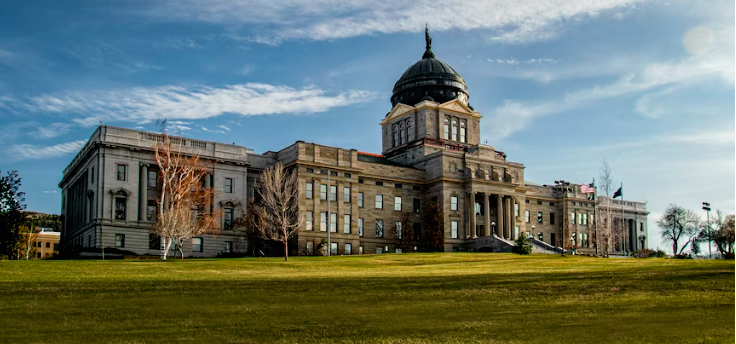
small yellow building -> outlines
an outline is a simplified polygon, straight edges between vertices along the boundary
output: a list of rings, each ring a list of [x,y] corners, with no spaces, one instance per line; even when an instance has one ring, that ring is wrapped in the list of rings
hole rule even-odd
[[[56,232],[49,228],[40,228],[38,232],[35,240],[36,252],[36,259],[44,259],[51,258],[54,254],[58,253],[58,247],[60,239],[60,232]]]

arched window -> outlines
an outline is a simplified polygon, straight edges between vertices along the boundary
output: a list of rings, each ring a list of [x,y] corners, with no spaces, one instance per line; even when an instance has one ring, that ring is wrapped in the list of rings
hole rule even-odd
[[[452,139],[453,141],[457,141],[457,140],[458,129],[457,120],[453,120],[452,123]]]
[[[462,120],[464,121],[461,121],[460,130],[460,141],[463,142],[467,142],[466,139],[466,121]]]
[[[393,128],[393,147],[397,147],[398,145],[399,139],[398,135],[398,130],[396,125],[394,125]]]
[[[445,117],[444,124],[444,138],[446,139],[450,139],[449,132],[449,120],[446,118]]]
[[[399,130],[400,136],[400,144],[402,145],[406,143],[406,133],[403,122],[402,124],[401,122]]]

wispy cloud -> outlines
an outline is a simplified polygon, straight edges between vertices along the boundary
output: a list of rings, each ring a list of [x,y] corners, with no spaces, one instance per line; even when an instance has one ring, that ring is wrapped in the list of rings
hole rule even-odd
[[[34,145],[28,144],[19,144],[10,146],[7,151],[8,155],[5,157],[12,161],[26,160],[31,159],[41,159],[52,158],[78,152],[85,144],[86,140],[77,140],[75,141],[47,146]]]
[[[326,91],[314,86],[299,88],[250,83],[217,88],[204,86],[187,87],[179,86],[141,87],[110,91],[84,92],[68,92],[42,95],[15,101],[10,105],[30,112],[71,115],[79,115],[72,120],[78,124],[84,126],[96,125],[100,122],[119,121],[124,122],[149,123],[158,119],[181,120],[192,120],[209,118],[227,114],[238,114],[246,116],[291,113],[308,113],[323,112],[333,108],[368,102],[377,96],[372,92],[350,90],[329,96]],[[170,122],[171,127],[183,131],[190,130],[190,122]]]
[[[504,65],[508,65],[513,66],[521,64],[549,65],[555,64],[559,62],[558,60],[550,58],[536,58],[524,60],[520,61],[514,58],[504,59],[500,58],[492,59],[490,58],[486,60],[490,61],[488,62]]]
[[[204,2],[193,0],[161,1],[143,13],[166,20],[203,21],[230,24],[253,24],[259,27],[258,33],[247,33],[243,39],[272,44],[295,39],[324,40],[344,38],[365,35],[421,31],[427,22],[433,30],[441,31],[455,29],[465,30],[482,29],[491,29],[495,32],[488,38],[493,41],[508,43],[521,43],[555,38],[567,23],[596,16],[605,11],[627,8],[643,0],[450,0],[439,2],[431,0],[401,0],[386,2],[367,0],[323,0],[307,1],[291,0],[271,2],[262,2],[231,0],[215,0]]]
[[[43,126],[39,126],[35,134],[42,138],[53,138],[58,136],[63,135],[69,132],[71,128],[71,125],[67,123],[53,123]]]
[[[492,113],[491,126],[494,130],[493,137],[502,139],[523,128],[536,117],[559,113],[584,106],[598,100],[612,98],[630,94],[645,93],[633,109],[650,117],[659,117],[661,113],[652,102],[656,98],[671,92],[675,87],[680,88],[691,87],[705,80],[719,79],[731,85],[734,83],[733,41],[734,37],[732,23],[730,30],[723,27],[711,28],[696,27],[689,31],[683,39],[683,45],[691,54],[687,59],[649,64],[640,72],[627,75],[612,83],[583,89],[566,94],[562,99],[536,103],[507,100]],[[704,34],[713,35],[710,40],[711,44],[705,45],[701,42]],[[693,39],[693,31],[697,31],[696,37]],[[697,44],[689,41],[700,40]]]

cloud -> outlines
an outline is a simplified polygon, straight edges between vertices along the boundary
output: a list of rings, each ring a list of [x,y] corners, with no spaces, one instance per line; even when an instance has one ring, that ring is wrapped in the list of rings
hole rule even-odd
[[[77,140],[75,141],[48,146],[43,146],[27,144],[21,144],[13,145],[8,148],[8,153],[7,158],[13,161],[32,159],[42,159],[58,157],[71,153],[77,153],[85,144],[87,140]]]
[[[206,132],[213,133],[224,134],[225,132],[226,131],[220,130],[212,130],[207,128],[203,126],[199,127],[204,131]]]
[[[685,34],[683,44],[688,51],[696,51],[693,55],[681,60],[654,63],[647,66],[639,72],[620,77],[617,81],[608,84],[586,88],[566,94],[562,99],[536,103],[532,103],[508,100],[494,110],[491,119],[491,128],[494,128],[493,137],[502,139],[525,127],[530,121],[537,117],[559,113],[587,105],[599,100],[640,93],[645,93],[634,106],[634,110],[652,118],[660,117],[665,112],[654,104],[654,100],[675,90],[692,87],[706,81],[711,82],[715,78],[732,86],[734,82],[733,40],[734,36],[732,24],[730,30],[721,25],[718,29],[709,29],[708,33],[713,35],[708,46],[697,44],[697,48],[687,46],[696,44],[687,42],[693,35],[702,37],[704,29],[700,27],[694,28]],[[701,33],[692,34],[693,30]]]
[[[241,37],[254,42],[276,44],[285,40],[326,40],[376,34],[387,34],[403,32],[419,32],[427,22],[431,29],[436,31],[486,29],[494,30],[491,41],[506,43],[522,43],[556,38],[567,23],[594,17],[603,12],[629,8],[641,0],[448,0],[441,2],[429,0],[399,0],[388,2],[368,0],[320,0],[310,1],[290,0],[266,2],[231,0],[214,0],[205,2],[194,0],[171,0],[158,2],[142,13],[164,20],[199,21],[235,25],[250,24],[257,28]]]
[[[56,194],[59,192],[55,190],[51,190],[53,191],[43,191],[43,193],[48,194]]]
[[[46,126],[39,126],[37,131],[34,133],[38,136],[42,138],[53,138],[58,136],[63,135],[69,132],[71,128],[71,125],[67,123],[52,123]]]
[[[228,127],[224,125],[219,125],[219,129],[220,128],[226,131],[230,131],[232,130]]]
[[[112,91],[68,92],[42,95],[15,101],[11,106],[31,112],[70,115],[80,115],[72,120],[78,125],[91,126],[104,122],[119,121],[124,122],[149,123],[158,119],[181,120],[193,120],[209,118],[227,114],[238,114],[246,116],[291,113],[311,113],[328,111],[333,108],[368,102],[377,96],[372,92],[350,90],[328,96],[326,91],[314,86],[299,88],[263,84],[249,83],[219,87],[196,86],[192,87],[176,86],[146,87],[131,88]],[[172,122],[170,128],[181,130],[191,130],[190,122]]]

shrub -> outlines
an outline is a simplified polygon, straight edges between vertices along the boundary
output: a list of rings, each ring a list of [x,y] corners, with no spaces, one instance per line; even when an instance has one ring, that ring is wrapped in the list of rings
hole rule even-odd
[[[512,249],[512,252],[520,255],[524,255],[531,254],[532,251],[531,238],[523,234],[519,235],[515,241],[515,245]]]
[[[639,258],[659,258],[666,257],[666,253],[664,251],[657,249],[658,250],[645,249],[638,250],[632,253],[632,257]]]

